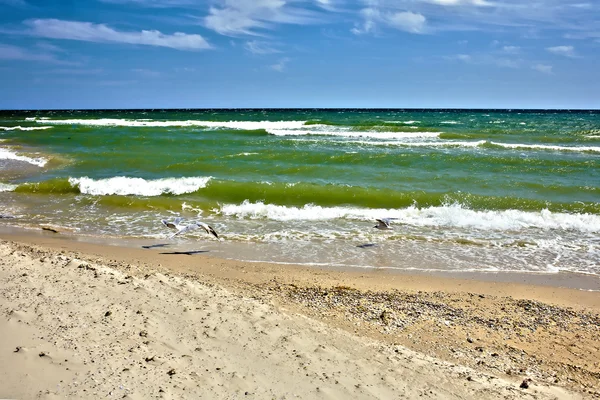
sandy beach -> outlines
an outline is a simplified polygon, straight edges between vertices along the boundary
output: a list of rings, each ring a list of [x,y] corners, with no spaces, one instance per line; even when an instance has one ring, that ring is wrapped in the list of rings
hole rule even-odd
[[[46,231],[42,234],[4,233],[0,234],[0,398],[29,399],[163,398],[254,399],[389,399],[408,398],[471,399],[568,399],[600,398],[600,293],[560,287],[555,284],[536,284],[508,281],[391,274],[384,271],[336,271],[288,265],[252,263],[214,258],[208,253],[181,254],[162,248],[120,247],[74,240]]]

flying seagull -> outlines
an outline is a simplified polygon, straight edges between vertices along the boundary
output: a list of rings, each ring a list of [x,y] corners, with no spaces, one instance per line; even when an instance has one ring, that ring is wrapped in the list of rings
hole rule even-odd
[[[201,228],[205,230],[208,234],[212,234],[214,236],[218,239],[219,237],[215,230],[210,226],[205,223],[195,221],[187,225],[181,225],[183,218],[179,217],[173,221],[161,220],[162,223],[167,227],[178,230],[168,238],[172,238],[178,235],[194,229]]]
[[[373,227],[382,230],[389,230],[393,229],[391,226],[391,222],[392,220],[396,220],[398,218],[383,218],[381,219],[376,219],[377,223],[378,224]]]
[[[162,221],[161,219],[162,224],[169,228],[179,230],[177,229],[182,229],[184,226],[180,224],[183,219],[182,217],[176,217],[172,222],[163,219]]]

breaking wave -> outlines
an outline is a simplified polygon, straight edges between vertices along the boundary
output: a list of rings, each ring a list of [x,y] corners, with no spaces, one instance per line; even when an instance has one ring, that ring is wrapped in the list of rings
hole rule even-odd
[[[529,229],[560,230],[574,230],[582,232],[595,233],[600,232],[600,216],[592,214],[576,214],[553,212],[546,209],[537,212],[516,210],[474,210],[467,208],[460,204],[452,204],[419,208],[415,206],[399,209],[369,209],[350,207],[326,207],[310,204],[299,207],[245,201],[240,204],[227,204],[214,211],[227,216],[252,219],[266,219],[278,221],[322,221],[339,219],[360,220],[374,220],[378,218],[395,218],[397,224],[407,224],[415,226],[450,227],[470,228],[500,231]]]
[[[79,191],[84,194],[97,195],[127,195],[158,196],[164,194],[169,194],[178,195],[186,193],[191,193],[206,186],[212,177],[164,178],[166,179],[148,180],[142,178],[126,177],[115,177],[95,180],[87,177],[69,178],[69,183],[73,186],[78,187]]]
[[[41,158],[34,158],[18,154],[6,148],[0,148],[0,159],[4,159],[20,161],[24,162],[41,167],[45,166],[48,160]]]

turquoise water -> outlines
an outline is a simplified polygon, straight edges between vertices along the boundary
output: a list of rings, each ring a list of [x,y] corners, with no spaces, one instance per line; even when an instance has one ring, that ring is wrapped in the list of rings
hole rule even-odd
[[[600,111],[448,110],[113,110],[109,111],[0,111],[0,213],[16,216],[0,223],[31,227],[47,224],[68,227],[77,235],[145,238],[180,247],[199,245],[227,258],[371,268],[395,268],[404,270],[574,272],[600,274]],[[170,232],[160,224],[160,219],[178,216],[206,221],[218,231],[223,240],[214,242],[200,231],[174,239],[166,239]],[[373,230],[376,218],[395,218],[392,231]]]

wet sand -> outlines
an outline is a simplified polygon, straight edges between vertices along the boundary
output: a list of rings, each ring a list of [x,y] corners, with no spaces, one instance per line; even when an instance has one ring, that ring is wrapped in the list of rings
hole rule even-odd
[[[409,275],[379,271],[345,271],[218,259],[201,249],[184,254],[164,247],[122,247],[74,240],[66,235],[46,231],[39,233],[0,233],[0,332],[3,339],[0,351],[0,398],[241,398],[478,398],[600,398],[600,292],[572,289],[580,278],[587,286],[598,278],[588,276],[539,276],[484,278],[472,275],[460,279],[425,275]]]

